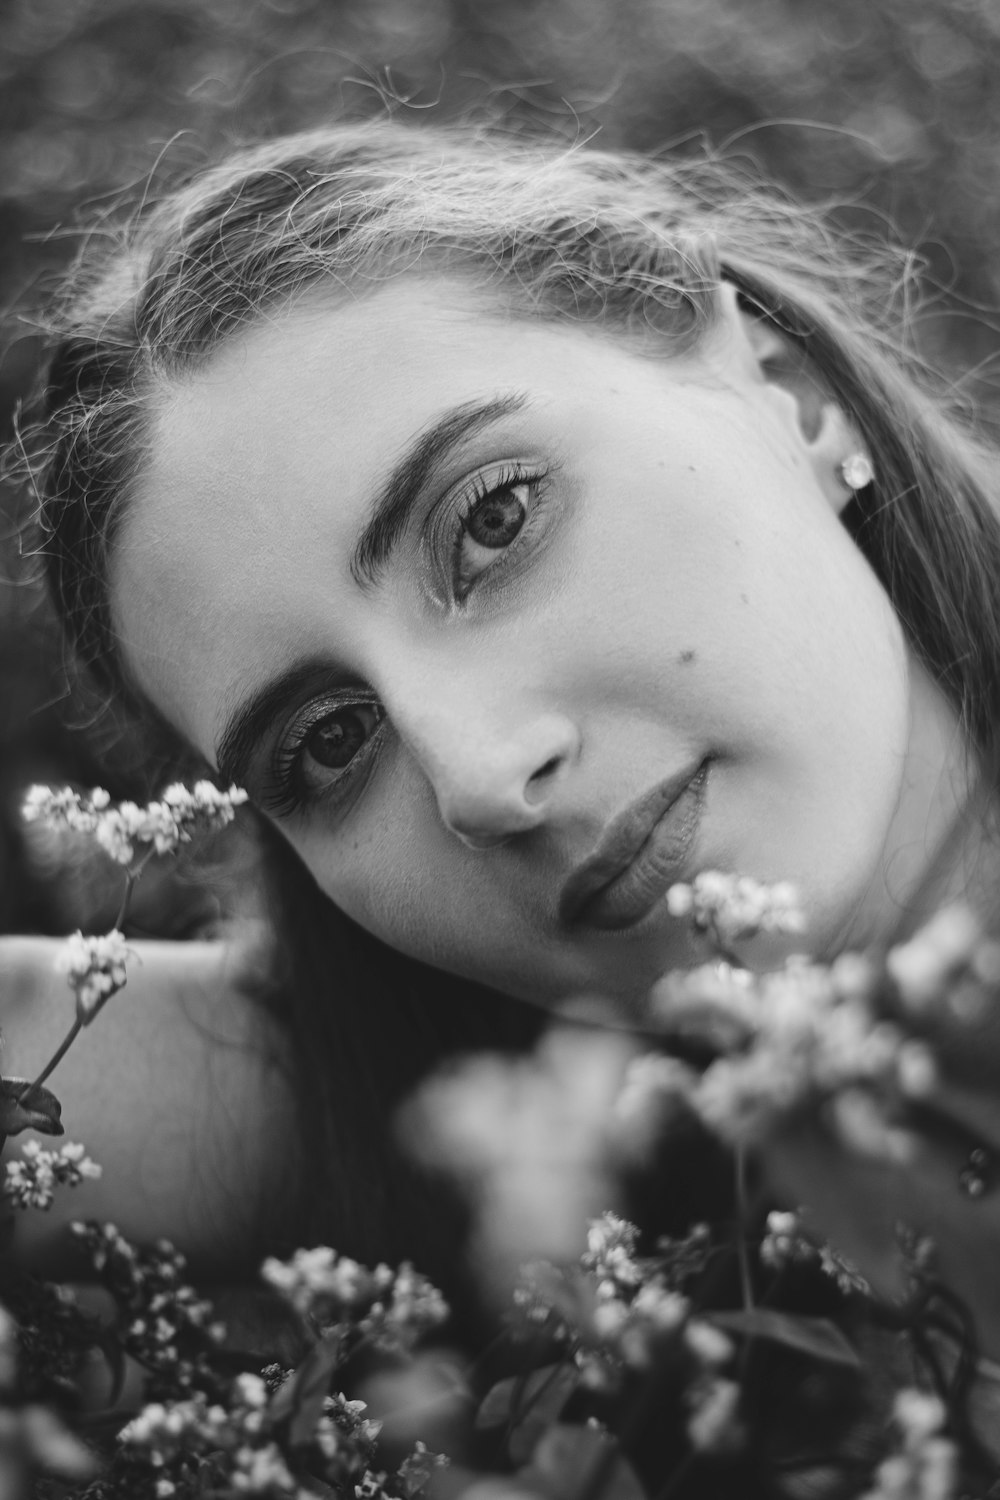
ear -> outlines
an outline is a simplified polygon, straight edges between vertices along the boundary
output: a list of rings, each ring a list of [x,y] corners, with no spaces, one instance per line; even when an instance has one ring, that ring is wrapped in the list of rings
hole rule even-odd
[[[725,341],[725,357],[735,378],[758,388],[763,387],[801,453],[806,457],[823,495],[839,515],[856,492],[844,480],[842,464],[856,454],[868,456],[868,446],[861,433],[830,394],[822,378],[799,344],[788,338],[765,314],[752,308],[732,283],[722,282],[718,291],[721,335]]]

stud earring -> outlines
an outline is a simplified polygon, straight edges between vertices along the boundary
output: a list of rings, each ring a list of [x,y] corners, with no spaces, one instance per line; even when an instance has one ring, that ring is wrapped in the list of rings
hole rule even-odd
[[[868,456],[862,452],[857,452],[850,455],[840,464],[839,469],[844,482],[850,490],[856,493],[871,484],[874,478],[874,467]]]
[[[985,1195],[994,1185],[995,1162],[992,1154],[986,1147],[978,1146],[971,1150],[959,1174],[958,1183],[961,1191],[966,1197],[977,1199]]]

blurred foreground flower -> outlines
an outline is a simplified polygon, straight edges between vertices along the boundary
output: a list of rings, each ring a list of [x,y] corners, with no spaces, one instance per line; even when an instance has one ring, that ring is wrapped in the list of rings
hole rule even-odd
[[[958,1452],[954,1443],[943,1435],[947,1414],[943,1403],[936,1397],[914,1389],[905,1389],[897,1393],[893,1409],[894,1424],[898,1435],[896,1451],[881,1463],[876,1473],[874,1486],[861,1496],[859,1500],[955,1500],[958,1482]]]
[[[620,1166],[621,1142],[614,1123],[614,1108],[635,1043],[626,1034],[558,1023],[547,1035],[533,1055],[514,1059],[494,1054],[470,1056],[426,1083],[405,1114],[407,1146],[423,1160],[454,1173],[472,1199],[476,1213],[475,1255],[496,1292],[507,1293],[521,1263],[538,1255],[555,1260],[574,1258],[587,1220],[615,1198],[615,1169]]]
[[[650,1000],[651,1018],[669,1035],[698,1040],[717,1054],[703,1069],[676,1067],[662,1079],[651,1073],[645,1081],[649,1091],[670,1089],[718,1136],[735,1147],[756,1144],[799,1109],[828,1103],[829,1119],[850,1149],[892,1160],[907,1160],[911,1136],[896,1120],[902,1102],[924,1098],[934,1087],[937,1072],[930,1047],[884,1017],[878,997],[878,975],[865,961],[850,955],[828,967],[795,957],[774,973],[753,974],[722,961],[669,975],[655,987]]]
[[[805,922],[796,888],[788,882],[767,885],[750,877],[711,871],[700,873],[691,884],[677,883],[667,893],[667,908],[674,917],[688,920],[696,932],[708,935],[723,946],[752,938],[762,931],[795,934],[805,932]]]

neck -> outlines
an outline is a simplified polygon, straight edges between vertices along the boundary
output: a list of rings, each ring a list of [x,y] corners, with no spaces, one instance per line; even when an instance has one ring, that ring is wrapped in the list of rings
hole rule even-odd
[[[983,789],[977,758],[962,730],[956,710],[919,661],[910,658],[910,732],[898,801],[878,865],[856,923],[850,926],[847,946],[885,945],[903,939],[944,905],[963,901],[985,920],[995,913],[1000,882],[1000,848],[991,822],[992,801]]]

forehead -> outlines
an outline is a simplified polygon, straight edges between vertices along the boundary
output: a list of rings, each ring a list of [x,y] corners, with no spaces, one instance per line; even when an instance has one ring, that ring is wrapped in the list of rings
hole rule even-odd
[[[127,513],[112,570],[112,600],[125,659],[142,688],[175,725],[206,755],[227,702],[254,685],[247,673],[268,677],[328,640],[338,592],[349,585],[348,558],[383,477],[422,428],[454,404],[527,391],[534,413],[572,405],[576,388],[616,388],[646,362],[610,339],[569,325],[515,320],[496,302],[460,283],[402,279],[359,299],[312,297],[259,322],[221,347],[199,371],[162,393],[154,413],[148,466]],[[564,438],[575,441],[571,422]]]
[[[128,508],[112,564],[111,590],[115,621],[126,662],[144,690],[178,727],[204,750],[191,695],[191,659],[199,661],[202,678],[232,681],[231,667],[244,668],[266,645],[272,665],[281,643],[273,608],[297,582],[287,571],[293,538],[305,534],[339,560],[371,496],[373,479],[390,464],[439,396],[429,377],[458,359],[456,379],[468,386],[470,330],[481,324],[486,308],[452,286],[444,297],[432,285],[399,282],[357,301],[313,296],[259,321],[221,346],[197,372],[161,390],[153,405],[147,465]]]

